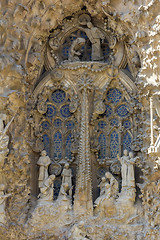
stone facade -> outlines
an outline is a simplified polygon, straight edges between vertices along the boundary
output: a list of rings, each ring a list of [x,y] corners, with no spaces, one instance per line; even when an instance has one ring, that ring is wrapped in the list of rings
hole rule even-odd
[[[159,105],[160,59],[160,4],[159,0],[126,1],[64,0],[53,1],[49,0],[5,0],[0,3],[0,47],[1,51],[0,62],[0,201],[0,233],[1,239],[90,239],[94,240],[115,239],[129,240],[151,239],[158,240],[160,235],[160,144],[159,125],[160,109]]]

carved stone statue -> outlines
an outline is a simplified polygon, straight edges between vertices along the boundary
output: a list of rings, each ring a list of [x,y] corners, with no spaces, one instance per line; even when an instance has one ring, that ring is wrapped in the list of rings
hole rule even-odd
[[[53,184],[55,179],[55,175],[51,175],[43,182],[43,186],[41,187],[40,188],[40,192],[39,196],[40,200],[47,201],[53,201]]]
[[[69,61],[74,62],[74,61],[78,61],[80,60],[79,58],[81,54],[81,48],[85,43],[85,39],[83,38],[78,38],[74,40],[71,46],[69,53]]]
[[[69,195],[72,196],[72,172],[70,168],[69,169],[69,165],[67,162],[64,166],[64,168],[61,175],[62,177],[62,186],[67,183],[69,188]]]
[[[117,198],[118,194],[119,190],[118,192],[119,189],[118,182],[113,176],[110,172],[106,172],[105,175],[106,180],[109,181],[111,189],[111,195],[113,198]]]
[[[71,232],[69,239],[70,240],[86,240],[88,239],[86,230],[84,225],[84,221],[80,221],[80,222],[72,227]]]
[[[88,22],[87,24],[87,28],[79,28],[86,32],[87,35],[89,39],[92,44],[92,61],[98,61],[102,60],[102,56],[101,41],[99,40],[103,39],[104,40],[105,38],[102,32],[96,27],[95,28],[91,22]]]
[[[128,166],[129,160],[128,151],[126,150],[125,149],[123,153],[124,155],[120,158],[118,154],[117,157],[121,164],[121,169],[122,185],[122,190],[125,186],[126,188],[128,184],[127,182],[128,178]]]
[[[38,161],[37,164],[38,165],[40,166],[39,173],[38,184],[39,188],[43,187],[44,182],[48,177],[48,167],[51,162],[50,158],[46,155],[46,151],[44,149],[41,154],[41,156]]]
[[[120,161],[121,165],[122,184],[122,190],[125,187],[135,187],[135,183],[134,170],[134,165],[136,158],[133,158],[133,153],[131,152],[129,153],[129,157],[128,155],[128,151],[126,150],[124,150],[124,156],[123,156],[120,158],[118,154],[118,160]]]
[[[105,200],[103,199],[107,199],[111,198],[115,199],[117,197],[118,193],[118,182],[113,176],[110,172],[106,172],[105,175],[105,177],[102,177],[102,180],[99,186],[100,186],[100,197],[97,198],[95,202],[95,206],[101,205],[99,204]]]
[[[102,180],[100,184],[97,186],[100,187],[100,196],[101,196],[105,193],[105,189],[106,179],[105,177],[102,177],[101,181]]]
[[[12,195],[10,194],[4,194],[5,186],[4,184],[0,184],[0,223],[1,223],[5,224],[6,222],[5,207],[6,203],[6,199],[10,196]]]
[[[102,195],[100,193],[100,196],[96,199],[95,204],[94,204],[96,208],[95,209],[95,213],[101,216],[101,217],[104,216],[109,217],[114,216],[114,215],[116,212],[115,200],[117,196],[118,192],[118,184],[117,180],[113,177],[111,173],[107,172],[105,175],[106,178],[105,181],[104,189]],[[104,183],[104,178],[103,181]]]

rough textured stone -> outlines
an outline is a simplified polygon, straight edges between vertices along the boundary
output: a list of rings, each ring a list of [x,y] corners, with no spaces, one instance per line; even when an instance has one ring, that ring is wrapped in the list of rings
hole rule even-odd
[[[7,225],[0,225],[0,234],[2,239],[73,239],[71,234],[75,228],[79,228],[79,220],[84,221],[83,231],[85,239],[159,239],[160,233],[159,225],[160,221],[160,186],[159,149],[152,146],[153,151],[147,152],[150,145],[150,97],[157,98],[159,103],[160,83],[160,4],[159,0],[138,1],[130,0],[98,1],[90,0],[86,1],[62,0],[53,1],[49,0],[38,1],[34,0],[5,0],[0,3],[0,107],[1,113],[5,114],[4,127],[14,116],[14,118],[6,133],[9,138],[8,154],[4,162],[3,170],[6,180],[6,194],[10,195],[7,200],[5,213],[7,220]],[[132,110],[136,116],[134,120],[137,124],[137,133],[134,139],[133,150],[139,158],[136,164],[136,182],[137,186],[136,203],[132,205],[117,202],[116,206],[121,206],[125,210],[122,215],[119,208],[114,217],[109,211],[110,217],[85,214],[81,216],[74,215],[72,210],[63,211],[57,200],[50,205],[37,206],[38,188],[38,168],[36,164],[42,149],[38,126],[41,115],[37,108],[39,95],[44,97],[38,102],[42,104],[40,110],[44,111],[47,93],[41,80],[45,79],[45,73],[50,80],[47,87],[54,89],[61,86],[61,79],[64,78],[73,82],[86,74],[98,83],[93,86],[101,88],[106,84],[106,88],[110,83],[105,81],[105,75],[110,79],[119,77],[119,87],[128,89],[125,93],[131,92],[133,103]],[[58,31],[62,31],[59,40],[65,35],[71,24],[77,26],[77,16],[81,13],[88,13],[93,20],[93,25],[98,26],[102,31],[102,25],[107,31],[109,44],[112,54],[107,64],[88,63],[66,62],[62,63],[56,51],[50,52],[45,49],[52,48],[49,44],[49,38],[55,37]],[[78,127],[79,132],[74,135],[81,134],[83,142],[87,145],[91,144],[90,152],[84,153],[82,161],[87,159],[85,169],[90,167],[90,156],[97,151],[96,141],[91,142],[88,138],[89,131],[84,133],[83,126]],[[99,114],[103,114],[103,93],[99,91],[94,101],[94,113],[92,117],[93,124]],[[122,81],[126,60],[130,69],[130,73],[137,90],[133,89],[130,82],[125,85]],[[159,116],[153,109],[153,121],[154,145],[159,136]],[[90,100],[93,89],[87,86],[88,95],[84,95],[84,105]],[[84,117],[82,122],[88,126],[91,117],[78,116],[76,120],[80,125],[81,117]],[[83,100],[80,99],[70,107],[74,113]],[[76,97],[65,83],[63,89],[68,87],[67,92],[69,96]],[[75,138],[74,150],[76,157],[79,150]],[[88,202],[92,196],[91,185],[88,189]],[[112,201],[108,210],[112,210]],[[115,46],[114,35],[117,41]],[[97,135],[95,131],[93,138]],[[156,108],[156,103],[152,106]]]

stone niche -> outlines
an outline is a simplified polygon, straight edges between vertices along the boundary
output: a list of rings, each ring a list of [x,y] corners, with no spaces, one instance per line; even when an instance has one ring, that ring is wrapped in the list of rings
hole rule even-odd
[[[115,239],[128,239],[132,240],[149,239],[157,239],[159,228],[158,196],[160,189],[160,185],[158,176],[159,166],[158,158],[159,136],[156,131],[156,149],[153,145],[154,140],[153,127],[158,125],[154,120],[154,113],[152,101],[150,107],[151,117],[148,112],[149,98],[151,94],[151,89],[142,91],[142,87],[137,79],[141,66],[139,53],[130,47],[126,27],[115,27],[116,21],[114,15],[106,12],[105,7],[111,1],[105,1],[103,5],[103,16],[91,14],[90,8],[82,7],[80,11],[66,17],[57,23],[56,27],[50,29],[45,39],[38,40],[29,47],[29,42],[25,57],[25,65],[27,74],[23,76],[27,81],[24,85],[24,98],[18,96],[14,91],[9,93],[9,100],[3,105],[8,106],[8,119],[4,113],[0,118],[0,167],[0,220],[3,239],[59,239],[80,240],[90,239],[94,240]],[[150,127],[144,124],[151,118],[151,145],[148,152],[149,142]],[[18,15],[19,9],[29,11],[20,4],[13,13]],[[150,95],[143,99],[147,91],[150,91]],[[156,160],[156,168],[153,162],[154,156]],[[44,6],[41,0],[41,7],[43,10]],[[158,109],[158,104],[156,99],[156,109]],[[152,212],[155,217],[153,221]],[[8,230],[8,235],[4,235]]]

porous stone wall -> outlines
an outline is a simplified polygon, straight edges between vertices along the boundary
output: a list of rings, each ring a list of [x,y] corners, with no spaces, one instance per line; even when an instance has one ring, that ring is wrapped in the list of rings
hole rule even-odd
[[[10,194],[6,202],[6,214],[7,224],[0,224],[0,231],[1,239],[68,239],[68,233],[71,226],[60,227],[56,226],[53,231],[47,229],[36,225],[27,225],[36,203],[37,190],[33,190],[35,182],[38,178],[38,167],[35,167],[35,163],[39,157],[39,153],[33,153],[30,142],[30,130],[29,126],[30,112],[32,108],[32,100],[33,90],[40,80],[44,70],[44,66],[45,58],[44,53],[49,34],[60,25],[63,27],[62,21],[67,17],[73,16],[79,12],[83,11],[87,11],[90,16],[95,18],[107,27],[112,27],[112,33],[125,42],[126,47],[126,51],[129,57],[131,66],[133,65],[132,74],[135,79],[135,83],[138,89],[138,98],[142,110],[140,123],[142,127],[137,139],[142,142],[140,151],[142,156],[138,166],[143,173],[143,180],[138,185],[140,193],[137,214],[138,217],[131,219],[127,224],[122,227],[121,223],[111,226],[107,220],[103,223],[99,219],[100,225],[92,219],[86,218],[88,222],[88,230],[89,234],[85,239],[159,239],[160,233],[159,225],[160,221],[160,174],[159,161],[160,153],[157,151],[148,152],[150,145],[150,97],[156,97],[159,102],[160,84],[160,6],[159,0],[144,0],[140,1],[130,0],[97,1],[91,0],[81,0],[77,1],[73,0],[5,0],[0,3],[0,47],[1,51],[0,62],[0,112],[6,115],[4,122],[5,127],[12,117],[14,118],[6,132],[9,137],[8,147],[9,151],[4,161],[3,171],[6,181],[6,193]],[[159,135],[159,116],[155,113],[153,122],[154,128],[154,143]],[[49,221],[52,221],[53,216]]]

